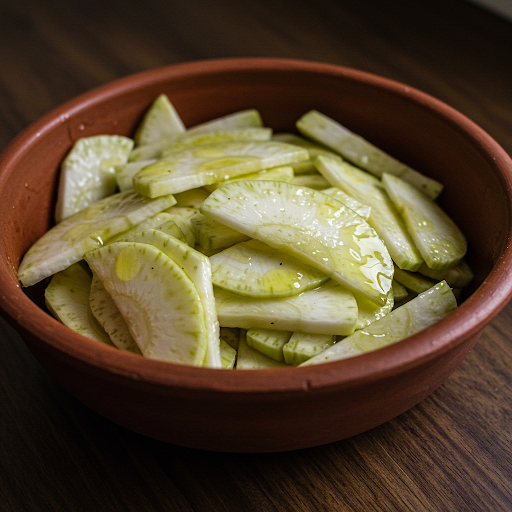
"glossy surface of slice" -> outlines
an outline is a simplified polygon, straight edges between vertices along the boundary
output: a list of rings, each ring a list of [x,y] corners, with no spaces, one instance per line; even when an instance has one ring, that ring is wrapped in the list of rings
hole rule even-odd
[[[99,200],[114,194],[117,186],[115,167],[126,162],[133,145],[133,140],[127,137],[116,135],[99,135],[77,139],[61,165],[57,201],[55,209],[55,221],[59,222]]]
[[[334,336],[331,335],[294,332],[287,343],[283,347],[283,356],[286,363],[292,365],[298,365],[308,360],[318,354],[322,352],[334,343]]]
[[[401,216],[388,196],[381,183],[377,178],[364,171],[355,167],[351,164],[320,156],[315,161],[317,167],[330,183],[356,199],[370,206],[371,210],[368,222],[384,241],[393,260],[400,268],[415,271],[424,261],[411,236]]]
[[[245,331],[241,331],[240,335],[236,365],[236,370],[243,370],[260,369],[284,367],[287,365],[276,361],[248,345]]]
[[[202,213],[253,238],[258,239],[277,249],[290,254],[327,275],[357,294],[379,304],[385,304],[387,295],[391,287],[393,265],[386,246],[371,226],[361,217],[343,203],[318,191],[282,182],[258,181],[253,180],[228,183],[211,194],[201,207]]]
[[[207,348],[207,335],[204,312],[200,298],[195,286],[178,264],[154,246],[142,243],[118,242],[87,253],[86,259],[92,269],[98,276],[116,304],[127,323],[131,333],[144,356],[173,363],[199,366],[203,365]]]
[[[290,331],[283,331],[267,329],[254,329],[247,329],[246,337],[248,345],[278,362],[285,362],[283,351],[283,347],[290,339],[293,333]]]
[[[351,292],[331,280],[317,289],[306,291],[299,295],[286,298],[268,299],[255,299],[234,294],[218,288],[214,288],[217,312],[220,324],[224,327],[257,328],[329,334],[347,335],[353,332],[358,313],[356,300]]]
[[[151,199],[140,195],[133,191],[129,191],[116,194],[104,199],[65,219],[48,231],[27,251],[20,264],[18,271],[18,277],[23,286],[30,286],[55,273],[65,269],[72,264],[81,260],[86,252],[102,246],[109,239],[120,233],[129,229],[150,217],[174,204],[176,199],[171,195],[165,196],[155,199]]]
[[[268,141],[264,142],[229,142],[178,151],[144,168],[134,176],[134,189],[145,196],[154,197],[166,194],[172,194],[214,183],[240,175],[294,162],[308,159],[307,150],[293,145],[277,142]]]
[[[448,268],[458,264],[465,255],[467,250],[467,244],[466,239],[455,223],[437,203],[408,183],[398,177],[385,173],[382,177],[383,184],[389,196],[402,216],[416,245],[427,265],[431,268],[439,269]]]
[[[302,134],[329,147],[359,167],[368,171],[380,178],[384,172],[396,175],[407,181],[432,198],[436,198],[442,190],[442,184],[422,174],[399,161],[361,137],[352,132],[335,120],[313,109],[304,115],[296,124]]]
[[[250,297],[262,298],[285,297],[295,295],[316,287],[330,279],[325,274],[302,262],[293,256],[273,248],[263,242],[255,239],[236,244],[210,257],[214,285],[237,294]]]
[[[333,361],[362,354],[397,342],[422,330],[439,321],[457,308],[457,303],[452,291],[446,282],[442,281],[390,313],[381,319],[345,338],[323,352],[307,361],[303,365],[315,364]]]

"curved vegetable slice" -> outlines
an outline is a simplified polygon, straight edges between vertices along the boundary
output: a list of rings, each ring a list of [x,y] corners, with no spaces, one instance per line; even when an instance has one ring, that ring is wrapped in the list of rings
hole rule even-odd
[[[465,237],[457,226],[441,207],[427,196],[405,181],[397,177],[385,173],[382,177],[382,182],[389,196],[402,216],[415,243],[426,263],[430,268],[439,269],[448,268],[458,264],[467,252],[467,243]]]
[[[361,217],[341,202],[318,191],[284,182],[258,181],[233,181],[215,191],[205,200],[200,210],[203,214],[247,235],[260,240],[277,249],[293,255],[298,259],[324,273],[356,294],[378,304],[385,304],[391,285],[393,273],[393,265],[386,247],[372,227]]]
[[[384,172],[396,175],[407,181],[434,199],[439,195],[443,188],[440,183],[420,173],[392,157],[366,140],[352,132],[333,119],[315,110],[311,110],[299,119],[296,125],[302,134],[325,145],[356,165],[380,178]]]
[[[160,250],[174,261],[185,273],[195,286],[201,300],[204,311],[204,317],[207,333],[208,342],[205,362],[205,366],[221,368],[219,341],[219,324],[216,312],[212,281],[212,272],[209,259],[183,242],[159,230],[147,230],[131,236],[128,241],[150,244]]]
[[[187,133],[202,131],[221,130],[256,127],[263,127],[263,122],[259,111],[255,109],[247,109],[227,114],[193,126],[187,129]]]
[[[166,194],[173,194],[231,178],[238,175],[246,174],[268,168],[287,164],[297,161],[305,160],[309,158],[307,150],[293,145],[277,142],[268,141],[264,142],[231,142],[215,144],[176,152],[144,168],[134,176],[134,189],[145,196],[154,197]]]
[[[423,262],[423,259],[406,227],[405,223],[383,187],[380,180],[366,172],[359,169],[345,162],[319,156],[315,162],[318,169],[332,185],[341,189],[346,193],[371,207],[371,211],[368,222],[384,241],[393,260],[400,268],[413,271],[417,270]]]
[[[106,332],[115,346],[119,349],[135,353],[140,355],[141,351],[132,336],[130,332],[127,324],[109,293],[106,290],[98,276],[94,273],[90,289],[89,303],[93,315]]]
[[[286,363],[292,365],[298,365],[308,360],[318,354],[322,352],[334,343],[334,336],[332,335],[294,332],[289,340],[283,347],[283,355]]]
[[[328,362],[355,356],[395,343],[424,329],[437,322],[457,308],[457,304],[454,294],[446,282],[442,281],[372,324],[366,328],[359,330],[345,338],[323,352],[305,362],[300,366]]]
[[[63,324],[77,332],[92,339],[112,346],[112,343],[108,335],[93,315],[89,303],[89,296],[91,288],[92,277],[82,265],[80,261],[66,269],[54,275],[45,291],[45,302],[50,312]]]
[[[285,298],[267,299],[258,299],[240,296],[218,288],[214,288],[218,318],[221,326],[226,327],[239,327],[245,329],[257,328],[327,334],[347,335],[353,332],[358,312],[357,303],[352,293],[332,280],[317,288],[304,292],[299,295]]]
[[[100,135],[81,138],[76,141],[70,151],[61,164],[61,170],[55,214],[55,220],[59,222],[99,200],[109,196],[115,193],[117,185],[115,170],[116,166],[127,162],[128,156],[134,144],[132,139],[117,135]]]
[[[202,366],[204,362],[207,345],[207,335],[203,306],[195,286],[178,264],[154,246],[142,243],[117,242],[85,254],[85,257],[91,268],[98,276],[116,304],[127,323],[131,333],[142,353],[146,357],[175,363]]]
[[[109,239],[120,233],[129,229],[155,214],[173,205],[176,201],[172,195],[165,196],[155,199],[151,199],[140,195],[132,191],[115,194],[97,202],[81,211],[65,219],[48,231],[37,241],[29,249],[22,260],[18,270],[18,277],[23,286],[30,286],[66,268],[72,264],[81,260],[85,253],[101,246]]]
[[[269,357],[281,363],[285,361],[283,351],[283,347],[290,339],[293,333],[289,331],[283,331],[267,329],[253,329],[255,328],[247,330],[246,338],[248,345]]]
[[[245,331],[241,331],[240,335],[236,365],[236,370],[258,369],[282,367],[286,366],[285,364],[276,361],[248,345]]]
[[[258,240],[250,240],[230,247],[210,257],[214,285],[237,294],[250,297],[261,298],[284,297],[296,295],[310,289],[315,288],[329,279],[325,274],[302,262],[295,257],[277,250]]]

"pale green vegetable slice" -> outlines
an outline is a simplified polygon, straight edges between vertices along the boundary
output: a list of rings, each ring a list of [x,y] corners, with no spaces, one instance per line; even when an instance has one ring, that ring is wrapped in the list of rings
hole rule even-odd
[[[95,340],[110,345],[113,345],[108,335],[92,314],[89,304],[89,296],[91,288],[92,277],[79,261],[54,275],[45,290],[45,302],[49,310],[60,322],[76,332]]]
[[[132,190],[134,189],[133,182],[133,177],[143,168],[151,164],[155,163],[158,159],[146,159],[118,165],[115,168],[115,177],[117,185],[120,191]]]
[[[101,246],[111,238],[120,233],[129,229],[155,214],[169,207],[176,202],[172,194],[155,199],[151,199],[140,195],[133,191],[128,191],[115,194],[97,202],[72,216],[65,219],[45,233],[27,252],[21,261],[18,271],[18,277],[23,286],[31,286],[81,260],[86,252]]]
[[[260,180],[283,181],[291,182],[294,177],[294,172],[292,166],[279,166],[235,177],[228,180],[218,182],[214,184],[203,187],[210,192],[212,192],[226,183],[239,180],[251,180],[256,179]]]
[[[302,262],[293,256],[277,250],[258,240],[252,240],[236,244],[210,257],[214,285],[240,295],[258,298],[271,298],[292,296],[317,287],[329,279],[325,274]]]
[[[465,288],[473,280],[474,274],[467,262],[463,259],[456,265],[452,267],[444,269],[432,269],[424,262],[418,270],[418,272],[437,281],[446,280],[450,286],[458,288]]]
[[[330,183],[325,179],[325,177],[318,173],[311,174],[305,174],[294,177],[291,181],[291,183],[301,186],[312,188],[316,190],[322,190],[330,187]]]
[[[101,281],[96,274],[94,274],[90,288],[89,302],[92,313],[109,337],[111,341],[118,349],[123,350],[141,355],[141,351],[130,332],[126,322],[112,298],[103,285]]]
[[[296,125],[300,132],[304,135],[327,146],[357,166],[370,172],[380,178],[383,173],[389,173],[400,177],[410,183],[433,199],[439,195],[443,188],[440,183],[422,174],[401,162],[349,130],[333,119],[315,110],[311,110],[299,119]]]
[[[175,363],[199,366],[203,365],[207,348],[207,334],[204,311],[200,297],[195,286],[178,264],[154,246],[142,243],[118,242],[87,253],[85,257],[91,268],[98,276],[118,307],[142,353],[146,357]]]
[[[174,194],[176,201],[176,207],[199,208],[207,197],[209,196],[210,192],[205,189],[206,188],[199,187],[175,194]]]
[[[407,298],[409,294],[407,290],[404,286],[394,279],[393,281],[392,290],[393,295],[395,304]]]
[[[126,231],[124,231],[113,237],[108,239],[108,243],[113,243],[118,241],[122,241],[131,236],[139,232],[147,230],[156,228],[168,222],[172,219],[172,215],[168,213],[164,212],[160,212],[143,221],[135,226],[131,228]]]
[[[224,369],[233,369],[235,366],[237,354],[237,351],[221,338],[220,341],[220,347],[221,367]]]
[[[243,128],[224,130],[197,131],[187,132],[180,136],[167,146],[160,152],[160,158],[164,158],[173,152],[189,148],[226,142],[243,141],[269,141],[272,135],[272,129],[264,127],[253,127],[249,128]]]
[[[437,203],[405,181],[395,176],[385,173],[382,177],[382,182],[389,196],[402,216],[411,235],[417,247],[428,266],[437,269],[449,268],[459,263],[466,253],[467,249],[467,243],[465,237],[455,223]]]
[[[172,135],[168,136],[165,136],[159,139],[154,142],[142,145],[136,146],[130,153],[128,157],[128,163],[135,163],[141,161],[158,159],[160,157],[161,151],[167,147],[176,139],[176,135]]]
[[[177,239],[193,248],[195,244],[195,239],[192,234],[191,239],[183,230],[180,226],[179,220],[176,218],[172,219],[172,218],[155,228],[160,231]]]
[[[308,333],[294,332],[288,342],[283,347],[283,356],[286,363],[292,365],[298,365],[308,360],[318,354],[322,352],[334,343],[334,336],[330,335]]]
[[[116,135],[100,135],[81,138],[77,140],[61,164],[57,201],[55,209],[55,220],[59,222],[99,200],[109,196],[115,193],[117,186],[115,167],[126,162],[133,145],[133,140],[127,137]]]
[[[303,147],[308,150],[311,160],[313,160],[320,155],[331,157],[331,158],[342,159],[340,155],[336,152],[332,151],[325,146],[312,141],[299,135],[292,133],[275,133],[272,137],[273,140],[297,145]]]
[[[137,128],[134,138],[137,145],[143,145],[153,143],[164,137],[170,137],[177,136],[185,131],[185,127],[181,119],[174,106],[166,94],[160,94],[152,103],[144,115],[142,120]]]
[[[229,142],[178,151],[142,169],[134,178],[134,187],[139,193],[151,197],[180,192],[194,188],[200,187],[241,175],[302,160],[309,158],[307,150],[294,145],[270,141],[263,142]]]
[[[382,306],[377,306],[369,301],[365,300],[366,299],[356,297],[358,308],[358,316],[355,327],[355,331],[364,328],[388,314],[393,309],[395,301],[394,294],[394,284],[388,295],[386,303]],[[396,283],[394,279],[392,283]]]
[[[357,168],[346,162],[334,160],[320,156],[315,160],[318,169],[332,185],[342,190],[346,193],[371,207],[371,211],[368,222],[384,241],[393,260],[400,268],[415,271],[424,261],[413,240],[402,218],[378,179],[368,173]]]
[[[393,265],[387,249],[383,242],[366,221],[343,203],[318,191],[284,182],[260,181],[253,180],[228,183],[211,194],[205,201],[200,210],[205,215],[249,236],[260,240],[277,249],[290,254],[324,273],[355,293],[379,304],[384,304],[391,286]]]
[[[347,335],[353,332],[358,313],[357,303],[352,293],[332,280],[315,289],[306,291],[299,295],[285,298],[267,299],[260,299],[241,296],[215,287],[216,308],[220,324],[225,327],[238,327],[246,329],[257,328],[317,333]]]
[[[206,327],[207,341],[207,347],[204,365],[217,368],[221,367],[219,340],[219,324],[216,311],[212,280],[212,272],[209,259],[205,256],[177,239],[158,230],[146,230],[131,237],[128,241],[149,244],[159,249],[176,263],[185,273],[194,285],[200,298],[204,312],[204,322]]]
[[[186,131],[189,133],[200,131],[222,130],[257,127],[263,127],[263,122],[259,111],[255,109],[247,109],[227,114],[193,126]]]
[[[437,282],[432,279],[420,274],[421,273],[405,271],[395,267],[394,279],[408,289],[413,291],[416,293],[420,293],[425,291],[430,288]]]
[[[207,254],[211,254],[220,249],[223,249],[232,245],[249,240],[250,237],[247,235],[200,213],[196,213],[190,220],[193,231],[197,242],[204,250]]]
[[[254,329],[247,329],[246,339],[249,346],[262,353],[278,362],[285,362],[283,351],[284,346],[290,339],[292,335],[292,331],[281,331],[270,329]]]
[[[354,198],[340,189],[336,187],[330,187],[322,190],[323,193],[335,198],[339,200],[345,204],[366,220],[368,220],[370,216],[371,212],[371,207]]]
[[[256,350],[248,345],[245,331],[241,331],[236,365],[236,370],[260,369],[281,367],[285,367],[286,365],[278,362]]]
[[[364,329],[359,330],[330,347],[320,354],[308,360],[302,366],[333,361],[362,354],[397,342],[422,330],[439,321],[457,308],[457,303],[452,291],[446,282],[442,281]]]

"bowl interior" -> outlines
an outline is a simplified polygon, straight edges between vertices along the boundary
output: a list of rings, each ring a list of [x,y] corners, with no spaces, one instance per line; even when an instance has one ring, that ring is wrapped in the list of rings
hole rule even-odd
[[[264,122],[276,131],[294,131],[294,122],[309,109],[316,109],[336,119],[412,167],[442,182],[446,187],[440,202],[467,235],[469,245],[468,260],[476,277],[459,311],[444,322],[444,327],[435,326],[417,337],[414,350],[404,350],[399,345],[382,351],[382,356],[369,355],[368,361],[379,361],[381,370],[392,371],[393,367],[411,363],[417,357],[428,355],[450,343],[462,332],[477,332],[508,300],[512,286],[502,269],[511,267],[509,250],[512,166],[508,157],[488,135],[461,114],[427,95],[401,84],[361,72],[331,65],[274,59],[228,59],[179,65],[131,76],[85,94],[59,107],[23,132],[4,153],[0,171],[0,216],[2,220],[0,243],[0,276],[4,295],[1,307],[8,318],[67,353],[106,366],[120,364],[140,374],[160,372],[166,366],[154,361],[141,362],[130,355],[113,355],[114,350],[81,340],[79,349],[74,345],[81,337],[64,329],[45,313],[42,292],[44,284],[22,291],[18,285],[16,270],[23,254],[51,226],[60,161],[78,137],[104,133],[131,135],[145,110],[158,94],[167,93],[187,126],[242,109],[255,108],[261,112]],[[319,380],[361,378],[377,371],[364,363],[366,355],[359,362],[347,361],[333,364],[345,369],[343,377],[315,368],[307,369],[308,375]],[[289,377],[296,369],[274,372],[271,384],[264,376],[237,376],[261,390],[294,381],[293,386],[302,386],[302,377]],[[180,375],[197,375],[197,369],[182,369]],[[426,336],[435,336],[440,342],[434,349]]]

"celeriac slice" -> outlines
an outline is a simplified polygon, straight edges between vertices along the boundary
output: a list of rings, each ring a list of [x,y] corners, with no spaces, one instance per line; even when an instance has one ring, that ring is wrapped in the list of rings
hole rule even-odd
[[[151,164],[155,163],[158,159],[153,158],[151,159],[147,159],[130,162],[123,164],[117,165],[115,168],[115,177],[119,191],[134,190],[133,181],[133,177],[143,168]]]
[[[197,289],[179,265],[157,248],[144,243],[117,242],[87,253],[85,257],[91,268],[98,276],[116,304],[127,323],[131,333],[142,353],[146,357],[175,363],[199,366],[203,365],[207,348],[207,333],[204,310]]]
[[[81,260],[86,252],[101,246],[110,238],[129,229],[155,214],[169,207],[176,202],[172,194],[155,199],[151,199],[140,195],[133,191],[118,193],[101,200],[60,222],[44,234],[39,240],[34,243],[23,257],[18,270],[18,277],[23,286],[31,286],[55,273],[65,269],[72,264]]]
[[[285,298],[267,299],[260,299],[240,296],[216,287],[214,289],[217,313],[220,324],[224,327],[257,328],[341,335],[346,335],[353,332],[358,312],[357,303],[352,293],[345,288],[333,281],[329,281],[318,288],[304,292],[299,295]]]
[[[325,274],[302,262],[295,257],[277,250],[258,240],[252,240],[236,244],[210,257],[214,285],[240,295],[257,298],[285,297],[299,294],[306,290],[315,288],[329,279]]]
[[[160,250],[174,261],[185,273],[194,285],[200,298],[204,312],[204,319],[207,336],[207,350],[204,365],[209,367],[220,368],[221,364],[219,342],[219,324],[216,312],[212,281],[212,272],[209,259],[183,242],[158,230],[150,229],[134,235],[127,241],[150,244]]]
[[[220,347],[221,367],[224,369],[233,369],[236,363],[237,351],[221,338],[220,341]]]
[[[227,142],[178,151],[140,170],[134,177],[134,187],[139,193],[151,197],[180,192],[210,184],[244,174],[307,159],[309,158],[307,150],[294,145],[270,141],[260,142]]]
[[[290,331],[282,331],[270,329],[258,329],[254,328],[247,330],[246,335],[247,344],[251,347],[255,349],[278,362],[285,362],[283,351],[283,347],[290,339],[293,333]]]
[[[45,302],[48,309],[60,322],[76,332],[95,340],[112,346],[112,343],[108,335],[93,315],[89,305],[89,296],[91,288],[92,277],[82,265],[80,261],[54,275],[45,290]]]
[[[121,314],[117,306],[97,275],[93,273],[92,282],[90,287],[89,304],[93,315],[108,335],[111,341],[118,349],[128,351],[141,355],[141,351],[131,334],[124,318]]]
[[[330,183],[323,176],[317,172],[310,174],[304,174],[294,177],[291,181],[291,183],[301,186],[312,188],[316,190],[322,190],[330,187]]]
[[[408,289],[416,293],[420,293],[425,291],[431,288],[437,282],[432,279],[425,276],[417,272],[410,272],[395,267],[394,280],[402,285]]]
[[[380,178],[384,172],[399,176],[410,183],[433,199],[439,195],[443,188],[440,183],[422,174],[399,161],[382,150],[340,124],[339,122],[315,110],[311,110],[297,121],[296,126],[302,134],[332,149],[359,167],[368,171]]]
[[[465,288],[473,280],[474,274],[467,262],[463,259],[456,265],[452,267],[444,269],[432,269],[424,262],[418,270],[418,272],[434,280],[438,281],[445,280],[450,286],[458,288]]]
[[[437,203],[405,181],[395,176],[385,173],[382,177],[382,182],[389,196],[402,216],[410,234],[427,265],[431,268],[440,269],[451,267],[459,263],[466,253],[467,249],[467,243],[465,237],[455,223]]]
[[[298,365],[308,360],[318,354],[322,352],[334,343],[334,336],[332,335],[294,332],[287,343],[283,347],[283,356],[286,363],[292,365]]]
[[[114,194],[117,186],[115,167],[126,162],[134,143],[132,139],[118,135],[97,135],[99,136],[84,137],[77,140],[61,164],[57,201],[55,209],[55,221],[59,222],[99,200]]]
[[[263,127],[263,122],[259,111],[255,109],[246,109],[244,110],[238,111],[221,116],[188,128],[187,132],[189,133],[201,131],[222,130],[257,127]]]
[[[153,102],[147,110],[138,126],[134,137],[135,143],[139,146],[153,143],[165,137],[172,137],[177,136],[185,131],[185,127],[181,119],[174,106],[166,94],[160,94]]]
[[[332,185],[342,190],[346,193],[371,207],[371,211],[368,222],[384,241],[393,260],[400,268],[415,271],[423,263],[423,259],[397,210],[378,179],[368,173],[357,168],[346,162],[319,156],[315,161],[318,169]]]
[[[328,362],[355,356],[395,343],[422,330],[439,321],[457,308],[457,303],[452,291],[446,282],[442,281],[372,324],[366,328],[359,330],[348,336],[323,352],[305,362],[301,366]]]
[[[370,216],[371,212],[371,207],[354,198],[340,189],[336,187],[331,187],[321,190],[323,193],[335,198],[339,200],[345,204],[366,220],[368,220]]]
[[[236,370],[260,369],[281,367],[285,367],[285,364],[278,362],[249,346],[246,339],[246,333],[243,329],[240,333],[240,335],[236,365]]]
[[[202,131],[203,130],[187,132],[177,138],[170,144],[161,150],[160,154],[160,158],[164,158],[173,152],[189,148],[226,142],[241,141],[265,141],[270,140],[272,133],[272,129],[264,127],[253,127],[249,128],[241,128],[233,129]]]
[[[203,214],[251,237],[262,241],[275,248],[291,255],[331,277],[354,293],[378,304],[385,304],[392,280],[393,265],[386,247],[373,228],[361,217],[341,202],[318,191],[284,182],[261,181],[254,180],[231,182],[216,190],[205,200],[200,210]]]
[[[395,301],[393,287],[388,294],[386,303],[382,306],[378,306],[363,298],[356,297],[358,308],[358,316],[355,327],[355,331],[364,328],[388,314],[393,309]],[[396,283],[394,279],[392,283]]]

